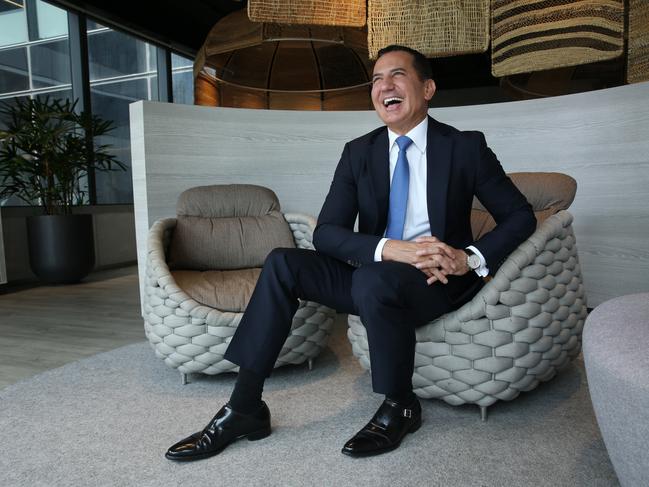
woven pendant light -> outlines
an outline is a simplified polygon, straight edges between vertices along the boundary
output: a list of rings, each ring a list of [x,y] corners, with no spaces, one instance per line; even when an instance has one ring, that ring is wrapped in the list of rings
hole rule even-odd
[[[649,81],[649,2],[646,0],[630,0],[629,7],[629,22],[628,45],[627,72],[627,81],[630,83]]]
[[[518,0],[492,0],[492,74],[496,77],[590,63],[616,58],[623,53],[624,15],[624,0],[549,0],[530,2],[522,2]]]
[[[251,21],[256,22],[267,22],[287,24],[308,24],[359,27],[365,26],[366,20],[366,0],[248,0],[248,14]]]
[[[213,28],[199,51],[194,64],[195,90],[195,104],[215,106],[276,109],[322,110],[367,110],[372,108],[370,94],[371,64],[367,55],[366,33],[363,29],[322,26],[289,25],[251,22],[244,10],[233,13],[220,20]]]
[[[428,57],[443,57],[462,54],[485,52],[489,43],[489,0],[368,0],[368,47],[370,58],[375,59],[379,49],[391,44],[405,45],[421,52]]]

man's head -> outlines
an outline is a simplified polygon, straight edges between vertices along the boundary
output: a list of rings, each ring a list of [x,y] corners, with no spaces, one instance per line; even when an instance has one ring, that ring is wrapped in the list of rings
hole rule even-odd
[[[401,135],[405,134],[423,120],[427,114],[428,102],[434,94],[436,89],[428,60],[419,52],[403,46],[390,45],[379,51],[377,60],[374,66],[372,91],[371,95],[375,110],[383,122],[392,130]]]

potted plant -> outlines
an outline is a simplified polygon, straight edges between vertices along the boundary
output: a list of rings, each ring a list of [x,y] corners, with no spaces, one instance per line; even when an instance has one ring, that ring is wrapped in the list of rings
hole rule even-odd
[[[126,170],[125,166],[108,152],[109,146],[97,144],[95,138],[109,133],[113,128],[112,122],[103,120],[86,112],[76,113],[77,102],[49,98],[17,100],[0,105],[0,119],[5,127],[0,129],[0,200],[12,195],[31,205],[42,206],[43,215],[28,217],[27,223],[30,263],[33,272],[43,281],[53,283],[77,282],[88,274],[94,266],[94,244],[92,214],[73,214],[73,207],[87,203],[86,178],[89,170],[99,171]]]

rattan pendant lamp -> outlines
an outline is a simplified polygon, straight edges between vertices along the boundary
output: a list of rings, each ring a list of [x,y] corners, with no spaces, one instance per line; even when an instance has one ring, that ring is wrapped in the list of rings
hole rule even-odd
[[[367,52],[367,34],[364,29],[352,27],[282,24],[250,21],[244,9],[224,17],[211,30],[194,63],[195,93],[195,105],[272,109],[321,110],[371,110],[370,88],[371,66]]]

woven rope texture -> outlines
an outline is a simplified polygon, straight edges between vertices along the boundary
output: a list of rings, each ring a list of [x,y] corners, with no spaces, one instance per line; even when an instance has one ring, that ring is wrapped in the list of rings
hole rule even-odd
[[[155,352],[167,365],[184,373],[203,373],[211,375],[235,370],[239,368],[222,357],[242,317],[243,313],[223,312],[198,303],[177,286],[167,265],[165,257],[172,232],[176,225],[176,218],[158,220],[149,230],[143,317],[146,336]],[[335,311],[317,303],[309,301],[301,301],[292,323],[291,331],[276,363],[275,368],[287,364],[299,364],[318,355],[325,346],[333,324]],[[286,214],[285,218],[289,224],[297,247],[313,249],[312,234],[316,220],[305,215]]]
[[[441,57],[462,54],[483,52],[487,50],[489,42],[489,0],[438,0],[434,2],[423,0],[368,0],[368,48],[370,59],[376,58],[379,49],[391,44],[405,45],[421,52],[428,57]]]
[[[248,16],[252,22],[265,22],[289,24],[307,24],[361,27],[366,24],[366,0],[342,0],[338,1],[330,0],[248,0]]]
[[[629,7],[628,59],[627,60],[627,81],[630,83],[649,81],[649,1],[645,0],[630,0]]]
[[[582,330],[587,311],[571,216],[567,211],[561,211],[544,221],[533,235],[508,257],[496,274],[468,304],[417,329],[417,341],[413,382],[414,392],[421,397],[442,399],[452,405],[469,403],[487,407],[498,400],[511,400],[521,392],[533,389],[542,381],[547,381],[580,352]],[[355,355],[366,369],[370,368],[366,330],[358,317],[350,315],[348,334]]]
[[[509,75],[583,64],[615,58],[623,54],[624,14],[624,0],[548,0],[534,1],[510,0],[492,0],[492,74],[497,77]]]

